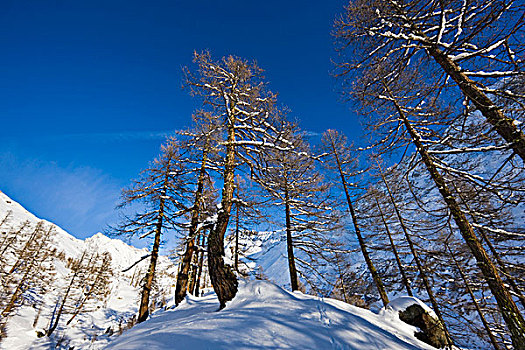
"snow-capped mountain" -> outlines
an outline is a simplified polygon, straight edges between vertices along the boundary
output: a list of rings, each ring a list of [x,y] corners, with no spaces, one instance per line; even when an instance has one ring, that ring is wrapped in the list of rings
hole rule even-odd
[[[128,270],[127,269],[149,253],[147,249],[138,249],[129,245],[118,239],[113,239],[99,233],[84,240],[77,239],[53,223],[38,218],[0,191],[0,218],[4,218],[10,212],[9,219],[2,228],[17,227],[26,221],[31,228],[43,221],[46,226],[54,229],[51,245],[58,252],[52,261],[53,271],[52,285],[48,286],[46,295],[35,295],[33,303],[24,303],[7,322],[7,336],[0,341],[0,349],[8,349],[49,348],[51,343],[61,342],[63,347],[73,347],[77,349],[94,348],[102,348],[110,333],[121,331],[137,312],[140,292],[140,279],[145,273],[149,259],[145,259]],[[109,294],[105,300],[97,300],[87,311],[81,313],[69,326],[64,325],[67,319],[60,322],[52,338],[39,337],[47,328],[55,307],[68,281],[71,270],[68,266],[68,260],[78,258],[85,252],[102,254],[107,251],[111,256],[111,269],[113,274],[109,288]],[[166,256],[160,256],[157,267],[157,297],[159,302],[171,295],[175,279],[176,267]]]

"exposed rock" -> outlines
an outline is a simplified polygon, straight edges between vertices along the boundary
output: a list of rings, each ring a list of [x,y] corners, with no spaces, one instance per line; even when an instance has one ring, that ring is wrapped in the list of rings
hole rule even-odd
[[[433,317],[421,306],[417,304],[411,305],[403,311],[399,311],[399,316],[401,320],[408,324],[418,327],[421,330],[415,333],[415,337],[426,343],[437,348],[441,348],[447,345],[446,335],[443,327],[441,323],[437,318]]]

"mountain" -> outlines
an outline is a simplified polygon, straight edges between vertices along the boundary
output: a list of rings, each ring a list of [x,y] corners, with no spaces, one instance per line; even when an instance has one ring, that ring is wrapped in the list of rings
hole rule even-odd
[[[10,213],[7,227],[16,227],[27,221],[32,228],[42,221],[46,227],[53,227],[54,233],[51,245],[60,253],[52,259],[53,271],[52,285],[48,286],[46,295],[36,295],[26,299],[32,301],[24,303],[7,322],[7,337],[0,342],[0,349],[12,350],[33,348],[38,349],[49,349],[51,343],[61,340],[64,347],[68,346],[77,349],[85,349],[96,343],[99,348],[108,339],[102,335],[108,330],[117,330],[124,327],[137,312],[140,292],[139,283],[147,268],[148,258],[142,261],[125,272],[124,271],[149,253],[147,249],[138,249],[129,245],[118,239],[113,239],[99,233],[84,240],[77,239],[53,223],[39,219],[0,191],[0,220]],[[46,337],[38,338],[37,332],[42,332],[48,328],[52,313],[68,282],[71,270],[67,263],[69,259],[78,259],[84,251],[101,254],[107,251],[111,256],[111,269],[113,274],[109,288],[109,294],[105,300],[96,301],[87,312],[80,314],[69,326],[65,328],[66,319],[61,321],[51,340]],[[156,297],[159,303],[168,298],[172,294],[172,286],[175,279],[176,267],[166,256],[160,256],[157,267],[158,273]],[[32,325],[37,318],[36,326]]]

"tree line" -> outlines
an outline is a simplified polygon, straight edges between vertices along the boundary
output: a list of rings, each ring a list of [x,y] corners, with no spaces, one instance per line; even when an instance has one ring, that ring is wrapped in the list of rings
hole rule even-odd
[[[66,257],[65,253],[56,248],[56,233],[53,225],[46,225],[42,220],[33,225],[28,221],[13,223],[12,213],[8,212],[0,221],[0,340],[7,335],[7,322],[24,305],[35,308],[33,327],[44,328],[44,331],[38,331],[39,336],[51,336],[57,328],[61,319],[65,318],[66,322],[62,322],[62,327],[67,327],[79,315],[93,310],[98,303],[106,301],[109,295],[110,287],[110,280],[113,275],[110,253],[99,254],[84,250],[79,258]],[[57,277],[57,270],[60,266],[66,270],[65,281],[60,281]],[[55,307],[50,311],[45,305],[50,298],[56,298]]]

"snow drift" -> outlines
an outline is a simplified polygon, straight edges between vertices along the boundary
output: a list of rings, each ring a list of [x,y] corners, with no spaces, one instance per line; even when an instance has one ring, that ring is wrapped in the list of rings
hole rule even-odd
[[[109,343],[107,349],[146,349],[150,350],[171,349],[352,349],[360,350],[375,349],[434,349],[413,336],[415,328],[400,321],[395,311],[384,311],[378,314],[336,300],[311,296],[296,292],[291,293],[269,282],[263,281],[240,282],[238,295],[228,303],[225,309],[218,311],[219,304],[214,293],[209,293],[200,298],[189,296],[176,308],[157,312],[147,321],[134,327]]]

